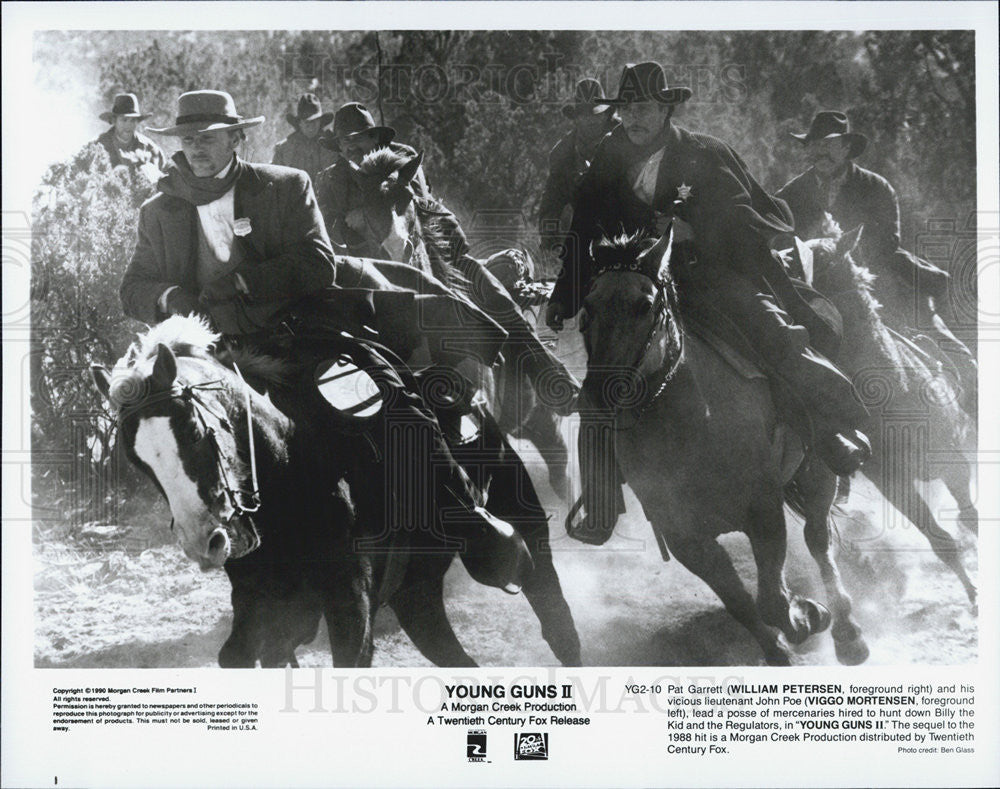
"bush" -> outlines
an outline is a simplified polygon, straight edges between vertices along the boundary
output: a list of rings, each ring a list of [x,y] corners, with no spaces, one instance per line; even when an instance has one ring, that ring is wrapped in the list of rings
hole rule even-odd
[[[141,326],[123,315],[117,291],[133,248],[139,207],[154,191],[142,175],[123,166],[112,168],[104,147],[92,142],[69,160],[50,166],[33,201],[32,274],[31,306],[32,326],[31,381],[35,503],[44,517],[70,518],[77,523],[108,519],[123,497],[123,483],[134,487],[137,476],[114,454],[114,426],[90,377],[91,364],[111,365],[123,353]]]

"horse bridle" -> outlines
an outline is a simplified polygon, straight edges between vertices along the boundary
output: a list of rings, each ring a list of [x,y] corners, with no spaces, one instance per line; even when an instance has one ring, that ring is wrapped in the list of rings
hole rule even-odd
[[[590,287],[593,288],[597,278],[607,273],[629,271],[642,274],[652,281],[656,290],[653,306],[655,317],[642,347],[630,367],[637,370],[652,346],[659,330],[666,324],[671,301],[670,284],[666,279],[652,276],[637,264],[626,267],[613,266],[601,269],[595,275]],[[660,397],[675,374],[683,358],[684,348],[684,339],[682,330],[678,335],[678,348],[676,357],[670,366],[658,372],[654,378],[655,388],[651,396],[646,396],[638,406],[616,407],[612,410],[616,417],[626,409],[636,409],[636,422],[627,429],[634,427],[638,420]]]
[[[244,387],[252,489],[247,491],[233,485],[226,470],[215,429],[209,425],[203,412],[206,412],[217,419],[221,427],[235,437],[235,430],[227,417],[214,411],[197,392],[202,391],[219,391],[223,389],[221,380],[179,386],[175,383],[169,390],[145,397],[117,415],[118,424],[126,417],[149,405],[168,400],[178,399],[191,404],[205,435],[203,440],[209,441],[225,492],[234,512],[225,520],[227,524],[242,517],[258,512],[261,506],[249,388],[235,363],[234,370]]]

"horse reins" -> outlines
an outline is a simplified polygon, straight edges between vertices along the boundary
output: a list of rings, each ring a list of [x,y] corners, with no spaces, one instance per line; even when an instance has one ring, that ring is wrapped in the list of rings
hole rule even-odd
[[[226,520],[227,524],[233,520],[259,511],[261,504],[251,407],[250,391],[237,365],[233,363],[234,372],[243,385],[244,390],[247,424],[248,446],[250,458],[251,490],[242,490],[232,484],[222,460],[222,454],[214,428],[207,423],[203,411],[208,413],[217,419],[221,427],[235,437],[235,431],[227,417],[216,412],[199,396],[198,391],[219,391],[223,389],[221,380],[210,381],[197,384],[189,384],[179,387],[175,385],[168,390],[155,395],[147,396],[127,410],[118,415],[118,422],[139,409],[158,402],[175,399],[191,403],[207,439],[211,445],[218,470],[228,499],[234,511]]]
[[[653,381],[659,380],[651,396],[646,397],[639,405],[632,407],[614,408],[612,413],[616,417],[628,408],[633,408],[637,410],[635,422],[628,427],[616,428],[616,432],[633,429],[643,414],[659,399],[679,367],[684,355],[684,341],[683,332],[680,332],[677,356],[669,367],[660,371]],[[646,273],[633,269],[638,273],[642,273],[653,281],[657,289],[653,307],[656,312],[656,316],[651,326],[644,344],[631,366],[637,370],[654,343],[658,330],[666,324],[669,311],[670,298],[668,292],[668,283],[655,280]],[[598,277],[617,269],[608,269],[597,274]]]

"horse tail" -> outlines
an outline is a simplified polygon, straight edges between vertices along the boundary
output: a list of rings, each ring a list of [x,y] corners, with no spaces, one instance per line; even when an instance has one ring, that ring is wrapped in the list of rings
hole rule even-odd
[[[806,512],[805,495],[800,484],[795,476],[784,486],[784,502],[792,511],[796,515],[804,519],[807,517]]]

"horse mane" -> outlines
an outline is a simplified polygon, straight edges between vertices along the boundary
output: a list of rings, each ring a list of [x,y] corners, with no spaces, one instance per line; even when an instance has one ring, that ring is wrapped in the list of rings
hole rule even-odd
[[[282,384],[285,380],[291,365],[285,361],[249,348],[219,348],[221,335],[213,330],[203,317],[193,314],[186,316],[174,315],[141,334],[116,365],[116,369],[133,368],[145,361],[156,357],[159,345],[166,345],[176,356],[216,361],[231,369],[238,364],[241,373],[262,379],[270,383]]]
[[[380,184],[386,180],[401,167],[409,161],[411,157],[409,153],[396,151],[388,147],[383,147],[373,150],[364,156],[358,167],[358,173],[375,183]]]
[[[640,230],[631,234],[623,233],[613,236],[603,235],[596,240],[592,247],[592,255],[599,268],[627,266],[655,242],[645,231]]]
[[[638,262],[642,254],[657,242],[642,229],[632,234],[622,233],[615,236],[603,235],[592,244],[591,251],[594,262],[594,271],[598,273],[609,271],[640,271],[655,280],[658,272],[640,269]],[[657,267],[660,261],[656,261]]]

